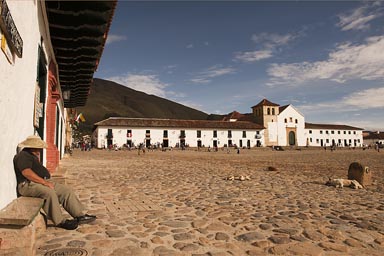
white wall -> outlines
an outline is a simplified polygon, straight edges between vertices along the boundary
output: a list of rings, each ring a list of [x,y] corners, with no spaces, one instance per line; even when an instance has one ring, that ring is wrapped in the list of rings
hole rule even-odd
[[[0,91],[0,119],[2,130],[0,134],[0,140],[2,143],[0,150],[0,161],[1,165],[0,172],[0,210],[4,207],[16,197],[16,181],[13,164],[13,158],[16,152],[16,146],[28,136],[34,134],[33,118],[35,89],[37,70],[38,47],[40,42],[41,35],[39,30],[38,17],[38,11],[39,1],[29,0],[25,1],[7,1],[10,11],[19,33],[23,40],[23,54],[22,58],[15,56],[15,61],[14,66],[10,64],[0,49],[0,72],[1,76]]]
[[[163,131],[168,130],[168,139],[169,147],[175,147],[177,143],[180,143],[180,131],[185,130],[185,143],[192,147],[197,147],[197,141],[200,140],[202,145],[206,147],[210,146],[213,147],[215,141],[217,141],[217,146],[222,147],[226,144],[228,144],[228,129],[217,129],[217,137],[213,138],[213,129],[186,129],[180,128],[176,129],[162,128],[137,128],[115,127],[109,127],[112,129],[113,137],[113,143],[120,147],[127,143],[127,129],[132,130],[132,135],[131,140],[136,146],[141,143],[145,143],[146,130],[150,130],[151,144],[162,143],[163,141]],[[232,143],[240,147],[240,139],[242,142],[243,146],[247,146],[247,141],[250,140],[251,147],[256,146],[257,140],[260,140],[261,145],[264,145],[264,131],[258,131],[260,138],[256,138],[257,130],[246,130],[246,138],[243,138],[243,130],[232,130]],[[96,132],[97,136],[97,147],[102,148],[107,145],[107,141],[106,137],[108,132],[108,127],[98,127]],[[201,138],[197,138],[197,130],[201,130]]]
[[[287,128],[292,128],[296,129],[296,140],[297,146],[306,146],[306,139],[304,135],[305,125],[305,120],[303,115],[298,112],[295,108],[290,105],[280,113],[278,117],[278,145],[283,146],[289,146],[289,144],[287,132]],[[287,120],[287,122],[284,121]],[[297,119],[297,124],[296,122]]]
[[[335,144],[339,144],[340,139],[341,143],[340,147],[345,147],[345,140],[348,146],[349,143],[353,147],[361,147],[363,143],[362,130],[347,130],[325,129],[306,129],[305,133],[307,137],[309,142],[309,146],[332,146],[332,140],[335,140]],[[323,144],[320,144],[322,140]]]

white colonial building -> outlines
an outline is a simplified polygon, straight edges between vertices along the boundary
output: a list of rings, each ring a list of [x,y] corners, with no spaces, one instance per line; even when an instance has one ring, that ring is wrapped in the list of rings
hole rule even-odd
[[[263,134],[264,128],[258,124],[246,121],[229,122],[225,121],[190,120],[130,118],[112,117],[95,124],[96,128],[94,134],[94,138],[97,148],[106,148],[112,146],[122,147],[124,145],[131,147],[142,144],[148,147],[151,145],[166,147],[181,147],[185,146],[196,147],[223,147],[227,146],[250,147],[260,146],[264,145]]]
[[[305,135],[307,138],[307,142],[308,146],[319,146],[323,147],[326,146],[349,147],[361,147],[363,144],[363,129],[355,127],[344,125],[320,124],[306,123],[305,127],[306,132]]]
[[[291,105],[281,106],[264,99],[252,108],[252,113],[241,114],[235,111],[226,115],[221,121],[191,120],[156,119],[126,118],[110,118],[96,123],[94,138],[97,148],[103,148],[113,145],[121,146],[125,144],[131,146],[136,146],[142,143],[147,146],[152,145],[161,145],[168,147],[188,145],[192,147],[208,146],[213,147],[235,146],[244,147],[267,146],[311,146],[322,147],[327,146],[350,147],[359,147],[363,145],[362,133],[363,129],[345,125],[319,124],[306,123],[304,115]]]
[[[361,147],[363,143],[363,137],[362,133],[363,129],[346,125],[324,124],[320,124],[306,123],[304,115],[291,105],[280,106],[265,99],[263,99],[260,103],[253,107],[253,115],[257,117],[256,122],[261,124],[266,128],[265,135],[265,141],[267,146],[317,146],[321,147],[325,146],[352,147]]]
[[[0,152],[1,173],[0,186],[0,210],[16,198],[16,177],[14,172],[13,161],[17,145],[31,135],[38,135],[47,143],[48,148],[43,150],[42,161],[49,171],[53,172],[58,168],[60,159],[64,156],[65,143],[70,141],[70,121],[73,117],[74,107],[83,106],[86,102],[93,75],[100,59],[116,4],[116,1],[98,1],[88,5],[74,1],[46,1],[26,0],[22,1],[6,0],[0,0],[0,72],[1,76],[0,91],[0,120],[2,131],[0,138],[2,145]]]

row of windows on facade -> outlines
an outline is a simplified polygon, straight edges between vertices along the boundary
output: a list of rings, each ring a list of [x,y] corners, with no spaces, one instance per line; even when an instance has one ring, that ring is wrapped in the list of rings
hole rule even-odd
[[[108,129],[107,137],[110,138],[112,138],[113,137],[112,130],[113,129]],[[180,130],[180,138],[184,138],[186,137],[185,132],[185,130]],[[163,130],[163,136],[164,138],[168,138],[168,130]],[[132,130],[127,130],[127,137],[132,137]],[[232,131],[230,130],[228,130],[227,136],[228,138],[232,138]],[[247,131],[242,131],[242,137],[245,138],[247,137]],[[197,138],[201,138],[201,130],[197,130]],[[146,132],[145,134],[148,139],[150,136],[150,130],[146,130]],[[214,130],[213,133],[213,137],[216,138],[217,136],[217,130]],[[258,131],[256,131],[256,135],[258,135],[261,133]]]
[[[291,122],[293,122],[293,118],[291,116],[289,119],[289,122],[293,123]],[[297,124],[298,123],[298,119],[295,119],[295,123]],[[284,122],[287,123],[287,118],[286,119],[285,117]]]
[[[326,130],[325,133],[326,134],[335,134],[335,131],[334,130],[328,131],[330,130]],[[309,134],[312,134],[312,130],[309,130]],[[320,134],[323,134],[323,130],[320,130]],[[341,131],[337,131],[337,134],[341,134]],[[347,131],[343,131],[343,134],[347,134]],[[352,132],[350,131],[348,131],[348,134],[352,134]],[[356,134],[356,131],[353,131],[353,134]]]
[[[352,143],[352,139],[346,140],[348,139],[344,139],[344,143],[348,142],[350,144]],[[342,139],[338,139],[338,144],[342,144],[343,140]],[[358,142],[356,143],[360,143],[360,139],[356,139],[355,138],[354,143]],[[321,139],[316,139],[316,142],[317,144],[321,142],[319,141],[323,141],[322,139],[320,140]],[[325,140],[326,143],[330,143],[330,140],[328,139]],[[310,140],[308,141],[313,142],[313,139],[311,138],[308,139]],[[334,140],[331,141],[334,142]]]

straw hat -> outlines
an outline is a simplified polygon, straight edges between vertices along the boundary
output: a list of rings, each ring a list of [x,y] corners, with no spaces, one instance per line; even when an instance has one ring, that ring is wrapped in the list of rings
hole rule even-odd
[[[40,149],[47,148],[47,144],[38,136],[34,135],[30,136],[28,136],[27,139],[18,144],[19,150],[21,150],[25,148],[38,148]]]

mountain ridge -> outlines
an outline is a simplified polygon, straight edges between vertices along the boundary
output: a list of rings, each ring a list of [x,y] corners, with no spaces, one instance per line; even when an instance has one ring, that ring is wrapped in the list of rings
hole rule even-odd
[[[86,105],[82,107],[77,107],[77,111],[85,116],[86,121],[80,125],[80,129],[85,133],[91,132],[94,124],[110,117],[152,118],[180,119],[193,120],[217,120],[223,117],[219,115],[211,115],[173,101],[139,91],[130,88],[112,81],[98,78],[94,78],[87,101]]]

